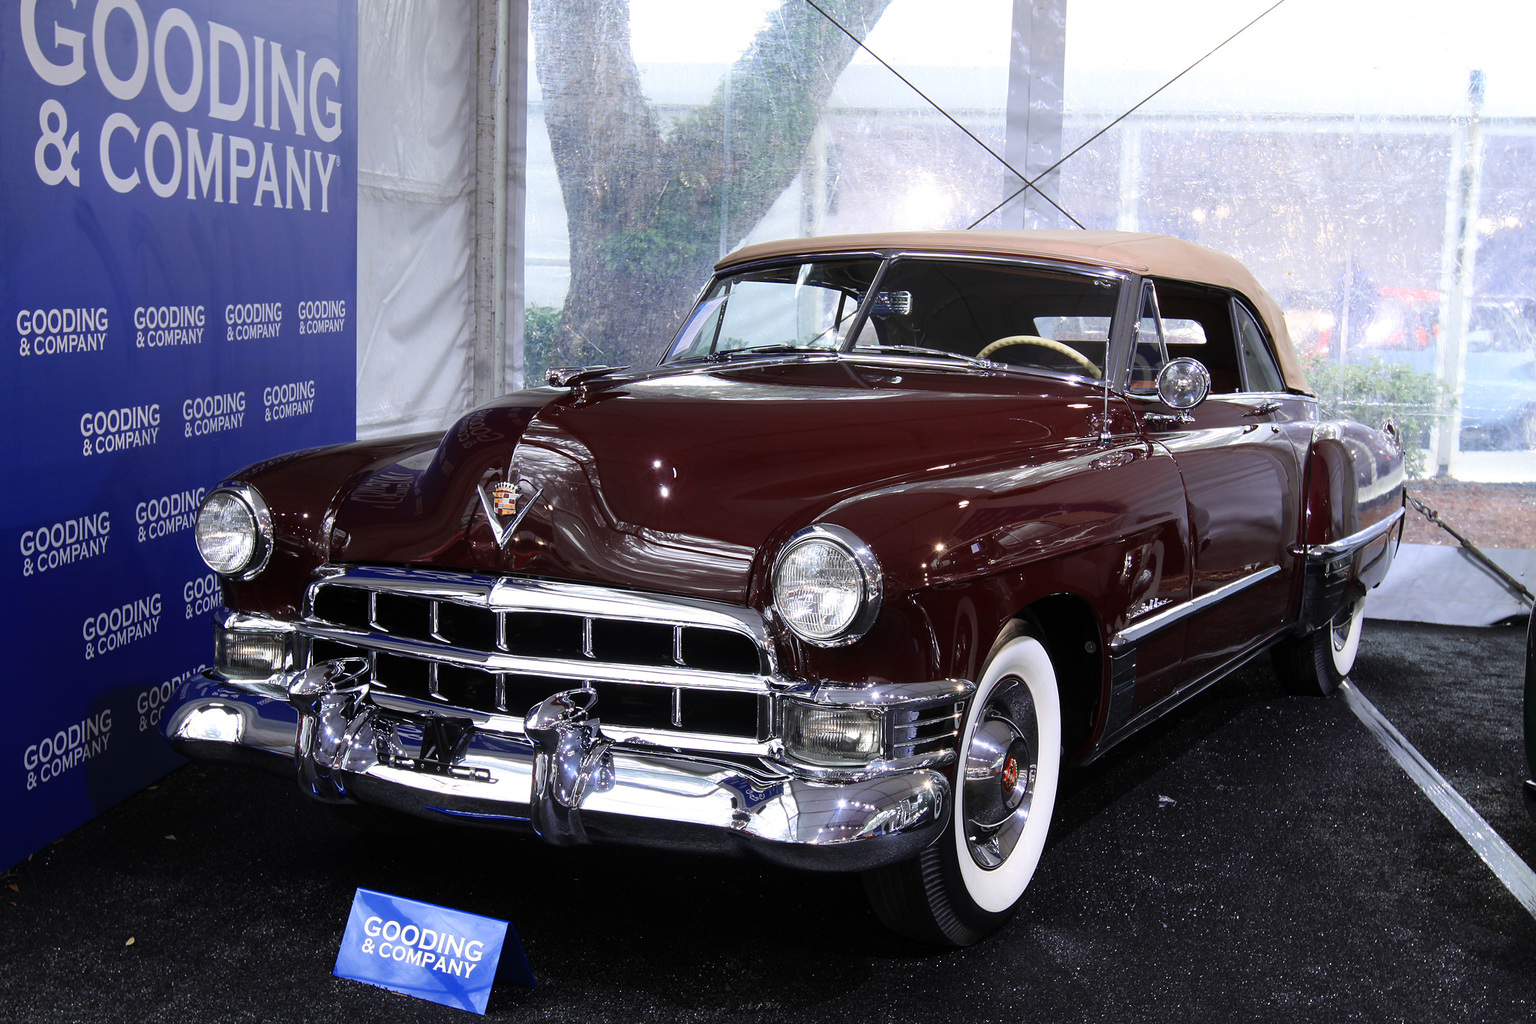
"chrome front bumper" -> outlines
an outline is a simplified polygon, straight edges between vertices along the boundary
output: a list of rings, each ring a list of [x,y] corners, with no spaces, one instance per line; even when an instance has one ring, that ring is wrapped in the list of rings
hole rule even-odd
[[[166,719],[165,733],[175,750],[195,760],[234,762],[296,775],[302,790],[324,802],[367,804],[424,818],[532,832],[553,843],[622,842],[700,851],[753,854],[804,870],[859,871],[908,859],[932,842],[949,822],[951,783],[938,771],[922,768],[853,781],[832,782],[803,778],[766,761],[747,763],[610,741],[589,711],[588,690],[556,694],[529,711],[523,734],[490,731],[458,719],[409,717],[370,704],[362,666],[337,661],[289,674],[282,685],[233,683],[210,674],[185,684]]]

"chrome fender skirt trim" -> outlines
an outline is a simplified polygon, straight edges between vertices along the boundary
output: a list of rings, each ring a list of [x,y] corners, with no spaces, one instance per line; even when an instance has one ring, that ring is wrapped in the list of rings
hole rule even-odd
[[[1398,508],[1382,520],[1347,537],[1325,544],[1307,546],[1304,552],[1309,559],[1322,560],[1353,552],[1385,534],[1405,517],[1405,509]]]

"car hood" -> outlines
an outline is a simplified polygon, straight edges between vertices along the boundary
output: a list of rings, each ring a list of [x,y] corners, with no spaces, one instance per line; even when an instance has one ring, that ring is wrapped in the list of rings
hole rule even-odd
[[[331,557],[348,562],[414,563],[491,572],[512,572],[745,602],[758,560],[839,502],[875,488],[916,490],[970,467],[1004,458],[1018,462],[1088,433],[1103,392],[1086,382],[981,372],[864,364],[843,357],[605,380],[567,392],[525,391],[473,412],[448,431],[429,464],[396,463],[362,480],[337,509]],[[519,482],[522,517],[503,548],[486,512],[496,483]]]

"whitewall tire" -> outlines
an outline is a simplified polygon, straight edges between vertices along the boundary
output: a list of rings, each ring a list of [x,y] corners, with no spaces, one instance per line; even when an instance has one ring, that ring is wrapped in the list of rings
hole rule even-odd
[[[969,945],[997,929],[1012,915],[1034,875],[1048,835],[1059,779],[1062,727],[1058,685],[1050,657],[1038,639],[1024,634],[1005,641],[995,650],[977,685],[960,734],[953,811],[946,834],[914,860],[867,873],[865,885],[876,913],[891,928],[912,938],[947,945]]]
[[[1335,692],[1352,670],[1358,651],[1363,624],[1366,598],[1362,596],[1341,609],[1330,622],[1308,634],[1286,640],[1274,648],[1273,661],[1282,686],[1289,692],[1305,695],[1328,696]]]

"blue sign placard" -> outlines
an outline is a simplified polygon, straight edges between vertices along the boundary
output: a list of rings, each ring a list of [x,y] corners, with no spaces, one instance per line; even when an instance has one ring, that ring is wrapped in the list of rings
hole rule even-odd
[[[0,679],[0,869],[22,858],[179,764],[158,733],[164,702],[179,682],[202,671],[212,652],[209,613],[219,602],[219,583],[195,555],[192,516],[206,489],[244,465],[286,450],[355,438],[357,0],[15,0],[0,4],[0,529],[0,626],[7,662]]]
[[[535,981],[509,922],[359,888],[356,892],[334,971],[336,976],[364,982],[434,1002],[484,1014],[506,944],[510,939],[510,955],[502,972],[506,980],[532,988]]]

